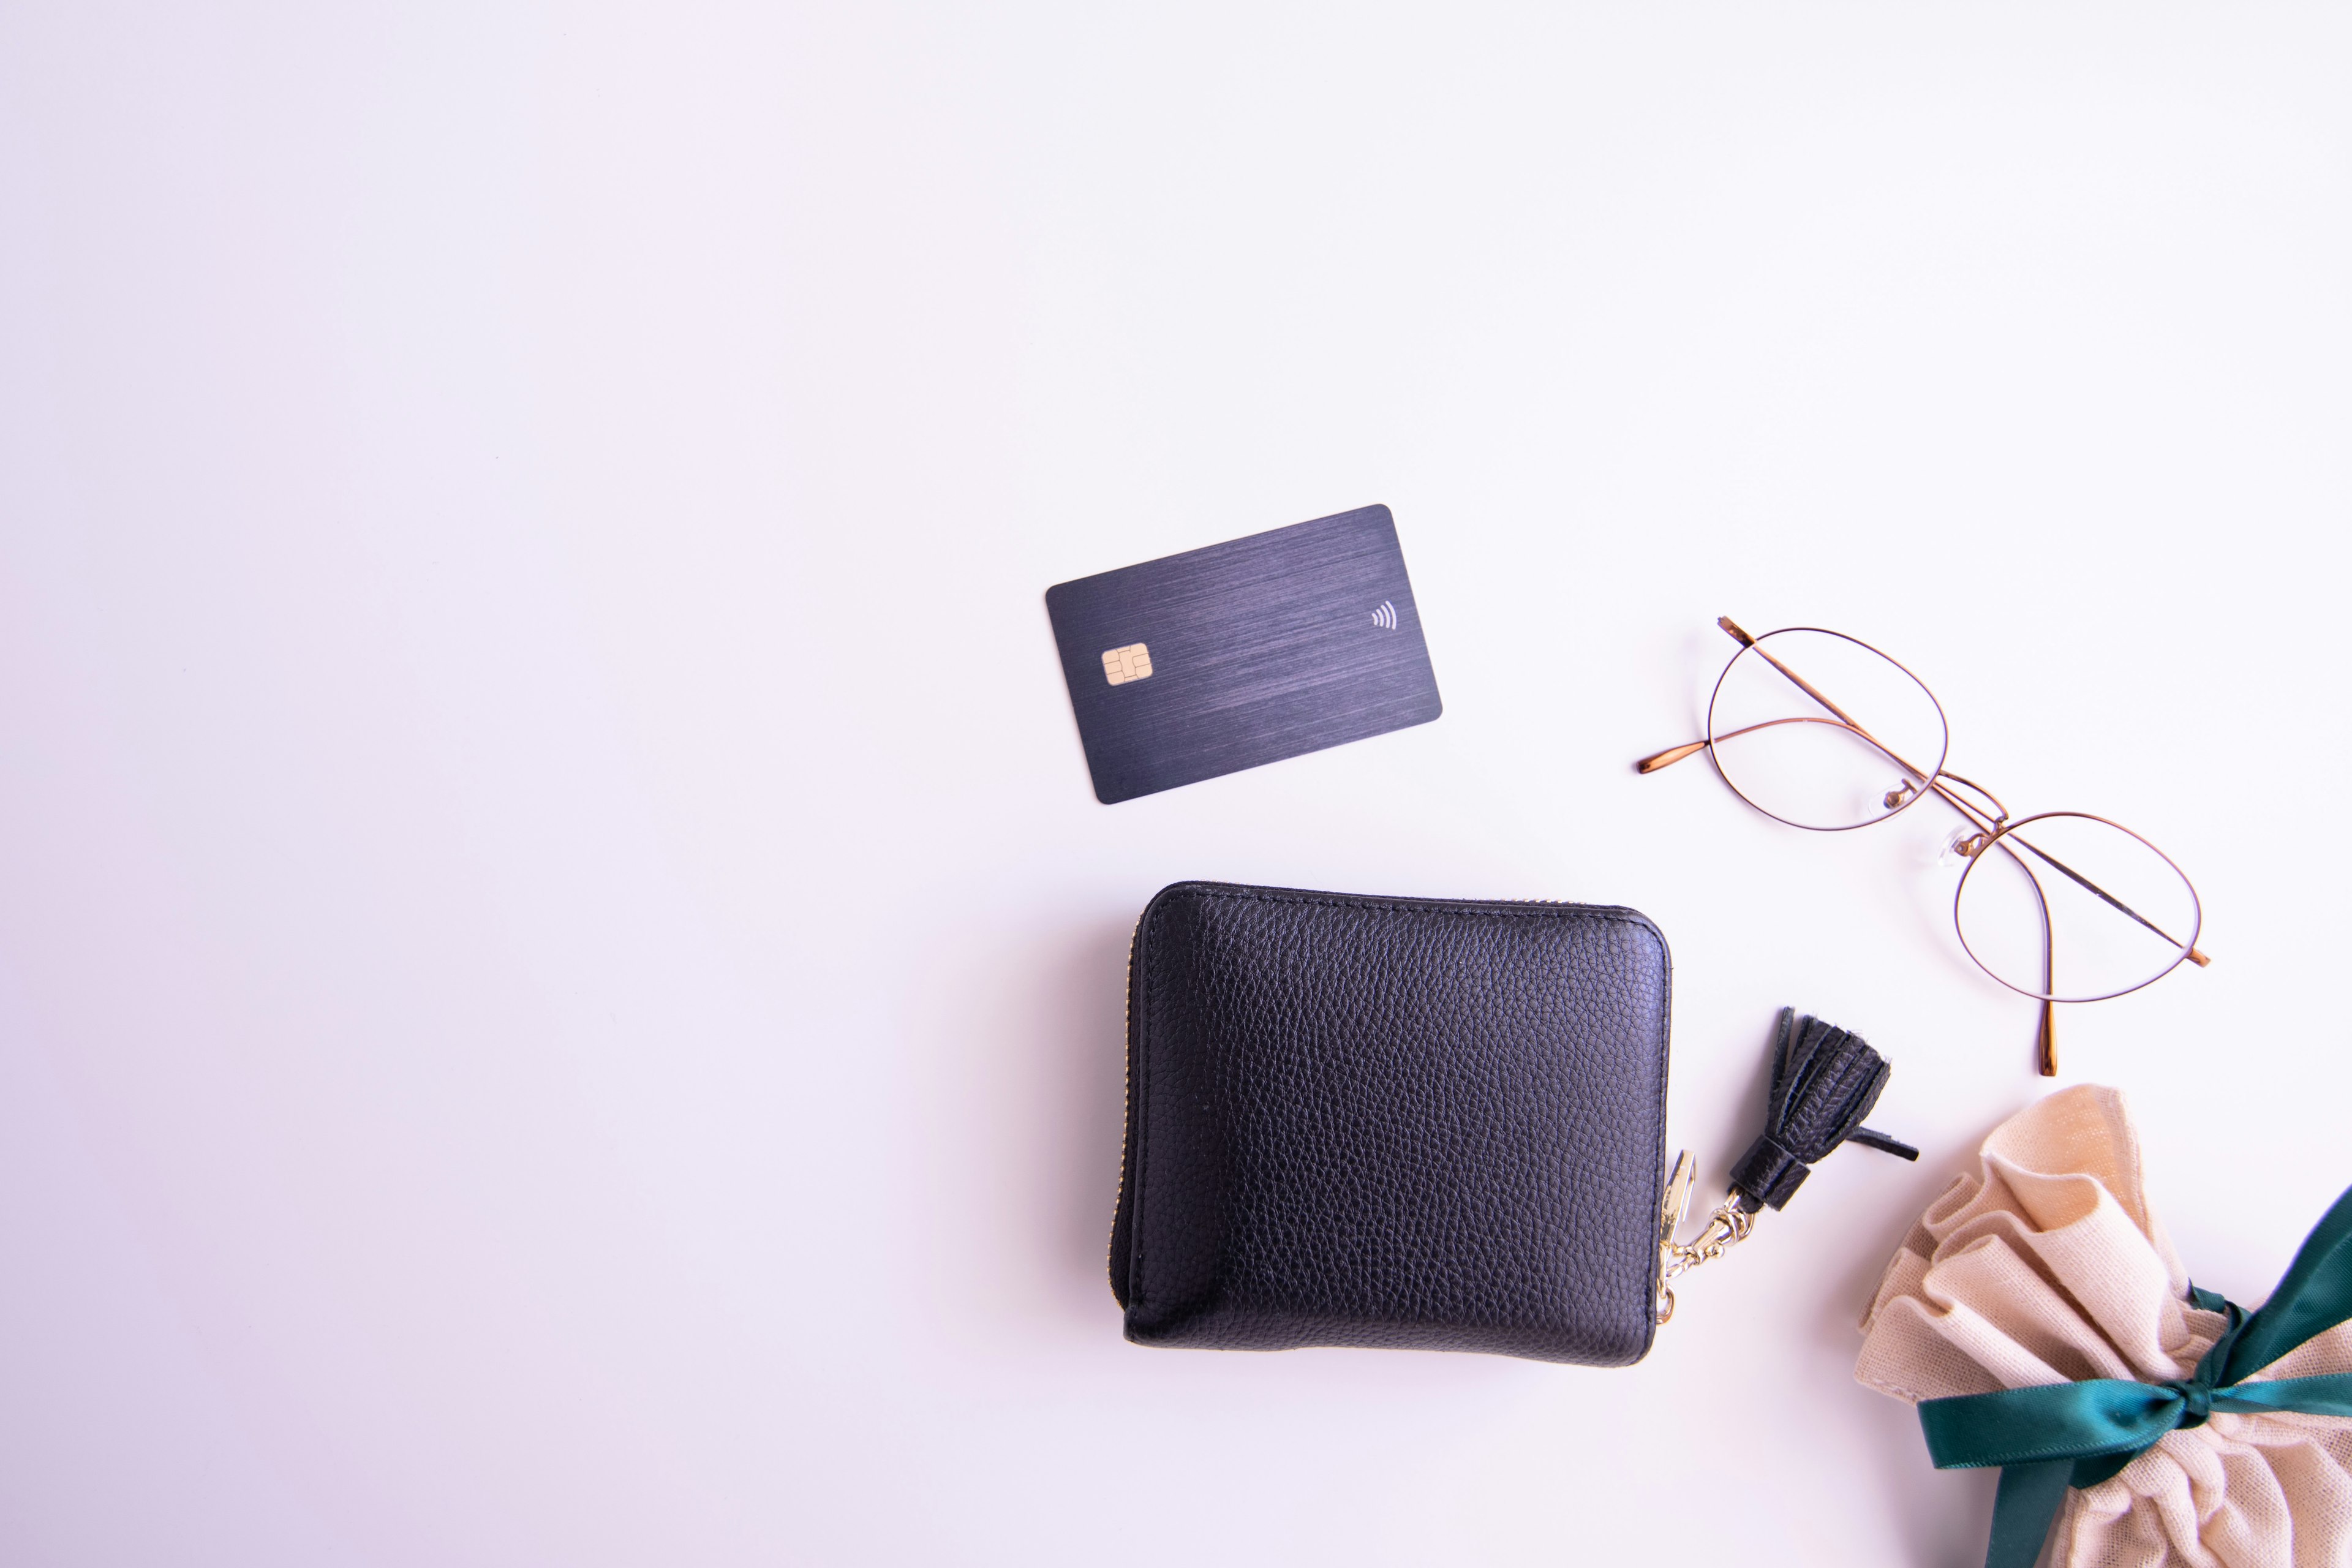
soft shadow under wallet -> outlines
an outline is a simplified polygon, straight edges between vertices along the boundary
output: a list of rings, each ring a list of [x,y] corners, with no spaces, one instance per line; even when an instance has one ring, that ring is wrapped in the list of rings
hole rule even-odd
[[[1138,922],[1129,965],[1126,1155],[1109,1260],[1129,1340],[1153,1346],[1262,1350],[1334,1345],[1484,1352],[1600,1365],[1633,1363],[1647,1352],[1655,1325],[1668,1047],[1669,957],[1662,934],[1627,908],[1546,903],[1391,899],[1188,881],[1159,892]]]

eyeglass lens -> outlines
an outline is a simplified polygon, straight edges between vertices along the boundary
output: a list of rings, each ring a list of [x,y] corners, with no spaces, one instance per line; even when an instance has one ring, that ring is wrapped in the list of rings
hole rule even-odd
[[[2017,990],[2062,1001],[2094,1001],[2137,988],[2167,972],[2186,956],[2198,931],[2199,910],[2194,890],[2179,868],[2139,837],[2095,816],[2055,813],[2021,821],[1975,855],[1956,898],[1956,920],[1963,943],[1977,962],[1997,979]]]
[[[1717,764],[1734,789],[1760,810],[1790,825],[1818,830],[1846,830],[1880,820],[1914,801],[1943,763],[1948,740],[1944,716],[1926,687],[1899,665],[1858,641],[1831,632],[1801,628],[1771,633],[1741,650],[1727,668],[1710,702],[1708,729]]]

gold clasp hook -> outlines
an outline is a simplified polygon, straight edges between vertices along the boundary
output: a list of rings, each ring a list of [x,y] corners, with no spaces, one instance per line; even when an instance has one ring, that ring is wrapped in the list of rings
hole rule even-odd
[[[1732,1188],[1692,1243],[1683,1244],[1675,1239],[1685,1212],[1696,1173],[1695,1158],[1686,1151],[1679,1153],[1662,1198],[1660,1219],[1660,1279],[1655,1321],[1662,1325],[1671,1321],[1675,1306],[1670,1281],[1692,1268],[1714,1259],[1751,1233],[1754,1217],[1742,1203],[1739,1190]]]
[[[1659,1290],[1656,1304],[1655,1321],[1662,1325],[1672,1320],[1675,1301],[1667,1281],[1683,1270],[1676,1258],[1675,1237],[1680,1229],[1696,1174],[1696,1160],[1687,1149],[1679,1152],[1663,1192],[1658,1233],[1660,1253]]]

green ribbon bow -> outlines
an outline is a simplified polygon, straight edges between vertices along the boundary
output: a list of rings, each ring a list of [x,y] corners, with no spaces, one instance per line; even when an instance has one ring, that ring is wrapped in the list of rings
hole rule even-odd
[[[2032,1568],[2070,1487],[2088,1487],[2108,1479],[2168,1433],[2202,1425],[2212,1412],[2290,1412],[2352,1418],[2352,1373],[2242,1384],[2242,1380],[2307,1341],[2352,1317],[2352,1189],[2347,1189],[2309,1235],[2268,1303],[2250,1315],[2215,1293],[2190,1287],[2191,1304],[2225,1314],[2229,1324],[2189,1378],[2159,1384],[2099,1379],[1925,1401],[1916,1409],[1937,1468],[2002,1467],[1986,1568]]]

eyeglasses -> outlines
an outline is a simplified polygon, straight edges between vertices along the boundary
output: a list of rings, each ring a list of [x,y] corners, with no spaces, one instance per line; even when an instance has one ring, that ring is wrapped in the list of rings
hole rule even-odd
[[[1940,703],[1909,669],[1862,641],[1821,628],[1789,628],[1752,637],[1726,616],[1717,624],[1740,645],[1710,697],[1706,739],[1658,752],[1635,764],[1646,775],[1704,751],[1734,793],[1768,816],[1811,831],[1844,831],[1881,822],[1933,795],[1967,819],[1947,846],[1948,857],[1966,863],[1954,896],[1954,920],[1964,951],[1994,980],[2042,1003],[2037,1047],[2040,1073],[2056,1074],[2053,1005],[2109,999],[2150,984],[2186,960],[2202,967],[2210,960],[2196,947],[2202,910],[2189,878],[2147,839],[2102,816],[2056,811],[2016,819],[1989,790],[1944,768],[1949,735]]]

